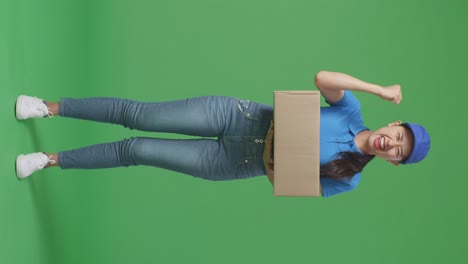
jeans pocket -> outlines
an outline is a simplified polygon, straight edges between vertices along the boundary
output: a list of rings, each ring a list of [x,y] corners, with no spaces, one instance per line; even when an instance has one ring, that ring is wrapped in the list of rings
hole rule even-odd
[[[245,100],[238,98],[238,110],[243,114],[245,118],[252,120],[258,120],[258,116],[255,115],[254,106],[254,102],[252,102],[249,100]]]

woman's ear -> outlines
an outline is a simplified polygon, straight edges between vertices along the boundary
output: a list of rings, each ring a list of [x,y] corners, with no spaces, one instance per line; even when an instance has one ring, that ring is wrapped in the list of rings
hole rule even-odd
[[[386,161],[395,165],[395,166],[399,166],[400,164],[400,162],[396,161],[392,161],[388,160]]]
[[[402,121],[400,120],[398,120],[394,122],[388,124],[388,126],[397,126],[402,125]]]

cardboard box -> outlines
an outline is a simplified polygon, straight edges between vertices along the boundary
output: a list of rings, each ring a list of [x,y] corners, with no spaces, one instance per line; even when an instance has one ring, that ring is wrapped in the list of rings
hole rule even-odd
[[[320,144],[320,91],[314,91],[290,90],[292,91],[274,91],[274,137],[273,141],[274,147],[274,196],[320,196],[320,160],[319,156]]]

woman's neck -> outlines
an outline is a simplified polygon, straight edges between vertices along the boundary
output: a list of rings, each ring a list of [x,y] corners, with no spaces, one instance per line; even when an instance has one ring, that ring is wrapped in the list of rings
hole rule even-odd
[[[356,145],[363,154],[369,154],[369,149],[367,144],[369,136],[373,133],[369,130],[364,130],[360,132],[359,132],[354,139],[354,141]]]

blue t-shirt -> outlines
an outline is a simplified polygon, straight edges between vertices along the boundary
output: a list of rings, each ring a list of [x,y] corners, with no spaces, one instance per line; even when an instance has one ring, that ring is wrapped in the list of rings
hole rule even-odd
[[[330,161],[338,158],[339,153],[349,151],[362,153],[355,144],[354,139],[357,134],[363,130],[369,129],[364,126],[360,109],[360,103],[356,97],[349,91],[344,91],[344,95],[342,99],[335,103],[329,103],[330,107],[321,107],[320,130],[320,165],[322,166]],[[335,180],[321,177],[322,192],[324,197],[328,197],[334,195],[354,189],[360,181],[360,173],[356,173],[353,177],[347,179]]]

